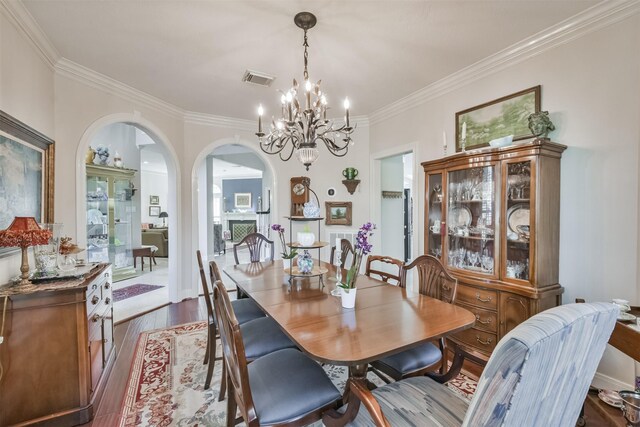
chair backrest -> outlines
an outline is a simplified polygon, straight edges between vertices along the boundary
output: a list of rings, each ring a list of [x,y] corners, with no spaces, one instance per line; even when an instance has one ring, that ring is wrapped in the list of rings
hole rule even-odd
[[[340,242],[341,249],[340,263],[340,267],[344,269],[347,258],[351,253],[352,257],[355,253],[353,247],[351,243],[348,239],[341,239]],[[330,256],[330,264],[334,264],[335,253],[336,251],[336,246],[332,246]]]
[[[616,321],[619,309],[608,303],[588,304],[571,304],[552,308],[530,318],[507,334],[496,346],[482,374],[474,397],[469,406],[463,426],[574,426],[594,375]]]
[[[230,380],[230,393],[235,393],[235,399],[245,421],[249,425],[256,417],[255,410],[250,389],[246,357],[245,350],[241,334],[240,327],[232,307],[230,299],[221,280],[217,280],[214,285],[214,305],[219,324],[219,328],[223,355],[228,376]]]
[[[238,249],[241,245],[246,244],[249,250],[250,256],[250,262],[261,262],[260,255],[261,257],[262,248],[265,244],[270,246],[270,260],[274,261],[274,242],[263,235],[259,233],[252,233],[247,235],[238,243],[233,246],[234,257],[236,265],[240,263],[238,256]]]
[[[201,253],[198,249],[196,252],[200,275],[201,282],[207,310],[208,315],[210,319],[214,319],[214,310],[212,306],[212,302],[211,295],[209,287],[204,270],[204,267],[201,255]]]
[[[415,267],[418,272],[419,278],[419,288],[418,290],[421,294],[441,300],[445,302],[453,304],[456,297],[458,281],[448,273],[440,261],[435,257],[428,255],[421,255],[408,265],[405,265],[401,272],[401,287],[406,287],[407,277],[407,272]]]
[[[401,274],[403,266],[403,262],[397,259],[387,256],[369,255],[367,261],[365,275],[371,277],[372,274],[379,276],[382,281],[389,283],[390,279],[394,281],[393,285],[401,285]],[[375,269],[371,266],[373,262],[378,262],[392,266],[396,266],[398,272],[395,274],[385,271],[379,269]]]

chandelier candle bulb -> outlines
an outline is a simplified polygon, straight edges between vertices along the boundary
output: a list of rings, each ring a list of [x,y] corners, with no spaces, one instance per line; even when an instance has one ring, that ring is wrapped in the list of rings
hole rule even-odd
[[[345,118],[346,126],[349,127],[350,127],[349,118],[349,111],[350,103],[348,98],[345,98],[344,104],[345,112]]]
[[[262,118],[264,111],[262,105],[259,105],[258,110],[258,133],[262,133]]]
[[[306,96],[306,110],[310,110],[311,102],[311,84],[309,80],[307,80],[305,84]]]

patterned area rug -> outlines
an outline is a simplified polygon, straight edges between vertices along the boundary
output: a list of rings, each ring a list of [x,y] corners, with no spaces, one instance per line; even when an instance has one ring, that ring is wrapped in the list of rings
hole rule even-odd
[[[120,422],[120,427],[143,426],[224,426],[226,419],[226,401],[217,402],[222,366],[221,362],[216,362],[212,384],[208,391],[203,388],[206,375],[206,367],[203,363],[207,337],[206,322],[197,322],[166,329],[144,332],[140,336],[135,353],[122,408]],[[465,398],[469,398],[475,390],[475,381],[461,374],[457,379],[449,383],[450,388]],[[338,389],[343,389],[347,379],[346,367],[325,365],[325,370]],[[377,385],[384,385],[382,381],[370,372],[368,378]],[[320,422],[313,425],[321,426]]]
[[[113,290],[113,298],[115,302],[116,302],[136,296],[159,289],[165,287],[160,285],[138,284],[134,284],[120,289]]]

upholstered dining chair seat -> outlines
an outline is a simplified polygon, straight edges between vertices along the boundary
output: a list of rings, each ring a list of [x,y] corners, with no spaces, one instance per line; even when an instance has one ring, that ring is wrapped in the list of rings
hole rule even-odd
[[[413,372],[421,370],[428,366],[435,364],[441,360],[442,354],[439,348],[431,342],[428,342],[382,359],[371,363],[373,367],[379,369],[384,372],[394,372],[393,378],[399,379],[404,376]]]
[[[267,355],[256,360],[248,365],[248,372],[249,382],[257,415],[261,425],[282,424],[293,421],[301,416],[323,407],[341,398],[341,394],[333,384],[320,365],[297,350],[285,349]]]
[[[239,324],[243,324],[249,321],[260,318],[266,317],[265,313],[261,310],[253,300],[248,298],[243,299],[235,300],[231,302],[233,309]]]
[[[432,380],[427,377],[414,377],[388,384],[372,391],[386,418],[391,426],[458,426],[462,425],[469,402],[456,394],[445,385]],[[368,412],[362,406],[357,416],[349,426],[359,427],[375,425]]]
[[[270,353],[283,349],[289,348],[296,349],[295,345],[284,333],[273,319],[264,316],[263,318],[255,319],[240,325],[240,329],[245,347],[246,357],[248,361],[252,361]]]

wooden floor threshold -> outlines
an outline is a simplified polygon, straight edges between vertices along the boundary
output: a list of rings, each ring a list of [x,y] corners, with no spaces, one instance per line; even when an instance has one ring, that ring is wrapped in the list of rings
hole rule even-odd
[[[172,302],[168,302],[152,308],[151,308],[147,310],[126,318],[114,323],[114,326],[117,326],[123,323],[125,323],[132,320],[150,313],[172,304]]]

